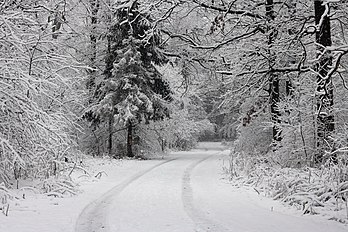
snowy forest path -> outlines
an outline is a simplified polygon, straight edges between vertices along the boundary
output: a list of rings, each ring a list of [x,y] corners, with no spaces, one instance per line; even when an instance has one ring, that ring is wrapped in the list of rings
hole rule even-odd
[[[220,228],[212,223],[193,205],[192,190],[190,180],[190,176],[194,168],[203,162],[221,153],[222,146],[216,147],[202,147],[198,150],[176,153],[166,160],[136,174],[117,185],[98,199],[89,204],[80,215],[76,223],[75,232],[123,231],[198,231],[202,231],[203,228]],[[144,229],[144,218],[147,219],[145,224],[149,227]],[[142,223],[138,223],[134,218],[139,218]],[[222,232],[226,230],[218,230]],[[158,216],[154,215],[155,212]]]
[[[300,216],[292,215],[279,203],[263,197],[252,191],[232,186],[228,180],[223,179],[223,163],[228,160],[229,151],[217,143],[206,144],[188,152],[179,152],[173,153],[163,161],[151,161],[154,165],[142,170],[130,177],[126,178],[103,196],[90,204],[84,209],[76,223],[75,232],[281,232],[342,232],[348,229],[331,221]]]
[[[182,199],[185,211],[195,224],[195,231],[215,231],[224,232],[229,230],[213,222],[209,219],[207,214],[200,210],[200,208],[194,204],[193,194],[193,190],[191,184],[191,176],[194,169],[203,162],[211,158],[214,158],[222,152],[218,152],[211,155],[198,160],[198,161],[193,163],[188,167],[186,169],[183,176],[182,187]]]
[[[155,165],[149,168],[139,172],[117,185],[98,199],[89,204],[83,211],[80,215],[76,223],[75,232],[94,232],[102,230],[103,231],[108,231],[107,228],[108,224],[106,222],[106,216],[107,210],[113,199],[116,196],[121,192],[129,185],[133,182],[154,169],[166,163],[167,163],[172,161],[176,159],[169,159]]]

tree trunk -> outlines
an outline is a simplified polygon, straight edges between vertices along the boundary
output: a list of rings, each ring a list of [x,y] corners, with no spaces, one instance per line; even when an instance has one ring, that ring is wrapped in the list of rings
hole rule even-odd
[[[88,71],[89,77],[86,84],[87,89],[91,92],[90,96],[94,95],[93,94],[93,89],[95,86],[96,67],[97,51],[97,34],[96,29],[98,21],[98,17],[99,5],[99,0],[90,0],[91,18],[90,17],[91,22],[90,41],[90,48],[91,52],[90,57],[90,64],[91,70]]]
[[[112,78],[112,71],[114,59],[112,52],[112,35],[108,34],[107,39],[107,51],[105,61],[105,69],[103,74],[107,77],[104,78],[108,79]],[[112,151],[112,141],[113,133],[114,115],[115,113],[113,109],[112,109],[109,116],[109,125],[108,132],[109,136],[108,141],[108,147],[109,155],[111,155]],[[99,3],[99,0],[91,0],[92,2],[95,1],[95,2],[98,1]]]
[[[274,8],[274,4],[273,0],[266,0],[266,16],[268,24],[267,30],[269,35],[268,36],[268,41],[269,63],[269,71],[270,69],[269,78],[269,90],[270,98],[271,118],[273,125],[273,131],[272,136],[274,141],[279,141],[281,140],[279,124],[280,122],[280,113],[278,108],[278,104],[280,100],[279,85],[279,79],[278,75],[271,71],[274,67],[275,63],[275,55],[273,51],[272,52],[272,47],[275,41],[276,35],[276,31],[272,24],[275,18]]]
[[[128,120],[127,131],[127,156],[130,157],[134,157],[133,150],[132,152],[133,138],[133,126],[131,120]]]
[[[316,91],[317,109],[317,143],[316,141],[317,148],[317,152],[314,158],[314,162],[318,164],[322,163],[325,151],[333,151],[332,142],[330,138],[335,129],[334,125],[333,104],[333,87],[332,78],[328,76],[328,73],[332,64],[332,59],[331,54],[327,53],[325,54],[321,54],[327,46],[332,46],[331,35],[330,20],[328,16],[329,14],[329,4],[323,5],[323,1],[314,0],[315,16],[315,20],[317,28],[316,35],[316,42],[318,45],[317,49],[320,57],[319,61],[316,67],[317,74],[317,87]]]
[[[290,21],[292,21],[296,20],[296,16],[297,8],[296,10],[297,4],[297,2],[295,1],[289,1],[288,4],[288,12]],[[286,80],[285,87],[285,96],[289,97],[287,96],[293,97],[294,93],[294,90],[292,84],[292,76],[297,75],[295,74],[289,74],[290,76],[288,80]],[[291,26],[288,30],[288,32],[289,36],[293,36],[297,34],[298,28],[294,27],[296,26]],[[296,58],[295,58],[290,55],[288,58],[288,63],[292,66],[294,66],[295,65],[297,61]]]
[[[114,117],[113,112],[109,117],[108,134],[108,153],[110,157],[112,155],[113,139],[113,131]]]

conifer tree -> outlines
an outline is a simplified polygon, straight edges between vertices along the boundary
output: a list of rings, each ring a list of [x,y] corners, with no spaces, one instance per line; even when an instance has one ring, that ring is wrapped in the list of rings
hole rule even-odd
[[[152,26],[150,15],[140,12],[140,4],[135,0],[129,0],[127,1],[117,1],[115,8],[114,17],[107,36],[108,46],[104,76],[104,80],[97,87],[95,95],[95,102],[88,113],[88,119],[98,124],[102,121],[108,121],[109,125],[109,140],[108,149],[110,154],[112,149],[112,139],[113,129],[115,124],[122,124],[126,126],[127,130],[127,156],[131,157],[134,156],[132,149],[134,127],[139,123],[160,120],[169,115],[167,104],[171,100],[169,85],[163,80],[161,75],[157,70],[155,65],[163,64],[166,60],[159,50],[160,38],[159,33]]]

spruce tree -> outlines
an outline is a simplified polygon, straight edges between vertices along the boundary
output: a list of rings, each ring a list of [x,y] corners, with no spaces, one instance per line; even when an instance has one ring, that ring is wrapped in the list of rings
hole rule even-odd
[[[168,103],[171,99],[170,95],[171,91],[167,82],[163,80],[155,65],[160,65],[166,62],[166,58],[162,54],[159,49],[160,39],[159,33],[152,25],[150,15],[140,12],[140,5],[137,1],[131,0],[125,1],[118,1],[115,6],[114,17],[107,36],[108,46],[104,76],[104,80],[97,86],[95,94],[95,102],[87,113],[88,119],[98,124],[103,121],[109,122],[109,140],[108,149],[110,154],[112,149],[112,137],[113,129],[115,124],[124,124],[127,129],[127,156],[132,157],[134,156],[132,149],[134,127],[139,123],[147,123],[151,121],[159,120],[169,116]]]

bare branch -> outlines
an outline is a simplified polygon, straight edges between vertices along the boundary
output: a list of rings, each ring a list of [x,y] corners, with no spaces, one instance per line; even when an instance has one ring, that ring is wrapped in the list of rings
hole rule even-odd
[[[204,8],[206,8],[217,11],[222,12],[226,14],[233,14],[246,16],[259,19],[264,19],[264,17],[258,14],[250,12],[251,11],[241,10],[233,10],[231,5],[227,8],[223,6],[224,7],[219,6],[209,5],[205,3],[201,2],[197,0],[194,0],[193,2]]]
[[[233,37],[221,42],[214,45],[201,45],[196,42],[188,36],[187,35],[179,34],[172,34],[168,31],[163,30],[161,31],[169,36],[169,37],[174,38],[178,38],[187,43],[188,43],[191,48],[197,49],[210,50],[214,50],[218,49],[222,47],[238,40],[241,39],[247,38],[257,34],[259,32],[263,32],[263,30],[261,28],[257,27],[256,28],[249,32]]]
[[[256,70],[248,71],[239,73],[236,75],[235,72],[230,71],[226,71],[220,70],[215,72],[217,73],[227,75],[231,75],[241,76],[251,74],[256,74],[275,73],[280,73],[299,72],[306,72],[311,71],[311,69],[307,67],[301,67],[303,68],[295,67],[285,67],[283,68],[274,68],[270,70],[271,69]]]

